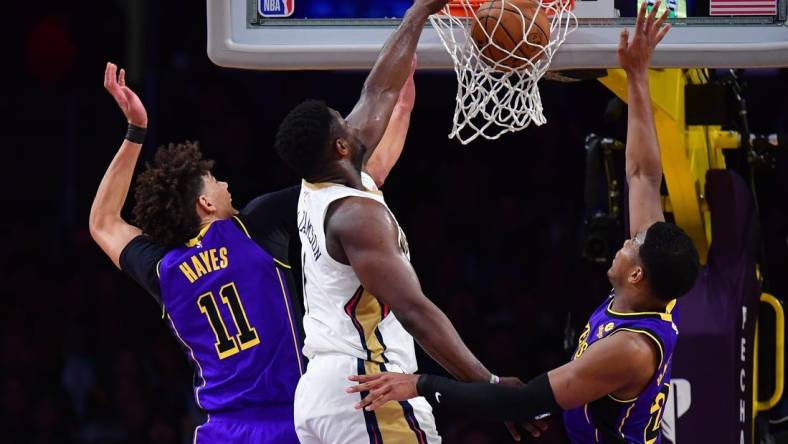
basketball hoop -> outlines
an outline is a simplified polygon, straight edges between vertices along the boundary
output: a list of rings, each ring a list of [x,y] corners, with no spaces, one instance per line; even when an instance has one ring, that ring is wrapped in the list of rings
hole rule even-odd
[[[483,4],[482,0],[452,0],[441,13],[431,16],[430,21],[453,61],[458,83],[453,126],[448,138],[455,138],[466,145],[480,136],[493,140],[506,133],[522,130],[532,123],[538,126],[546,122],[537,83],[547,71],[555,53],[566,38],[577,26],[577,20],[573,12],[574,0],[498,0]],[[512,47],[505,47],[496,36],[505,30],[510,39],[512,22],[518,29],[516,34],[523,41],[512,42]],[[549,26],[549,37],[542,42],[531,43],[531,31]],[[504,15],[506,24],[502,25]],[[484,20],[479,20],[482,13]]]

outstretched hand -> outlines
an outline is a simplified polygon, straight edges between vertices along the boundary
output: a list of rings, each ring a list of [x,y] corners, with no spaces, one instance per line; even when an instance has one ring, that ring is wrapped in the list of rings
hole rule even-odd
[[[368,411],[372,411],[380,407],[389,401],[404,401],[418,396],[417,387],[417,383],[419,378],[419,374],[408,374],[385,372],[380,374],[368,375],[352,375],[348,377],[349,380],[359,382],[359,385],[348,387],[346,393],[357,393],[368,392],[367,396],[354,406],[357,409],[364,409]]]
[[[625,28],[621,33],[619,46],[617,51],[619,63],[628,73],[647,70],[654,50],[670,29],[671,25],[665,23],[670,11],[666,10],[657,20],[656,14],[661,4],[661,0],[657,0],[650,13],[646,13],[647,2],[643,2],[640,8],[631,41],[629,37],[629,30]]]
[[[104,87],[112,96],[124,114],[128,122],[136,126],[146,128],[148,123],[147,111],[139,98],[125,83],[125,70],[121,68],[119,73],[115,64],[108,62],[105,69],[104,78]]]

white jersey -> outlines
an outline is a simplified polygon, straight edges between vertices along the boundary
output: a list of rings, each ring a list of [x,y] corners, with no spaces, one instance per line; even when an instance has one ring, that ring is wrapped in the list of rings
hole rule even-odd
[[[404,329],[388,308],[363,288],[351,266],[340,263],[328,255],[325,239],[325,215],[330,204],[339,199],[354,196],[375,200],[388,209],[383,197],[370,176],[362,172],[362,182],[368,191],[362,191],[339,184],[327,183],[314,184],[303,181],[298,206],[299,235],[302,245],[303,282],[305,315],[303,324],[305,332],[304,355],[311,360],[318,354],[338,353],[381,364],[393,363],[402,372],[413,373],[417,368],[413,338]],[[408,257],[408,249],[404,234],[400,228],[399,233],[400,246]]]

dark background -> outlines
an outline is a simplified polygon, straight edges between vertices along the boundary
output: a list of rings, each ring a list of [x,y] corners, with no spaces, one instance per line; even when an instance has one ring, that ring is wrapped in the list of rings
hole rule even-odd
[[[6,213],[0,220],[0,312],[0,428],[7,443],[164,443],[191,442],[192,430],[202,420],[192,398],[190,365],[162,321],[156,302],[113,266],[89,237],[87,219],[95,189],[124,135],[126,121],[102,85],[104,64],[110,60],[129,70],[129,82],[147,106],[151,126],[143,157],[150,160],[156,146],[171,141],[200,140],[207,157],[217,159],[216,176],[228,180],[236,203],[245,202],[259,194],[297,183],[297,179],[280,161],[271,147],[277,124],[291,107],[308,97],[322,98],[344,113],[351,109],[365,76],[359,72],[312,72],[268,73],[222,69],[212,65],[206,57],[205,4],[198,1],[45,1],[18,7],[3,25],[6,45],[0,104],[4,118],[2,206]],[[580,257],[584,216],[584,137],[591,132],[624,139],[625,119],[610,123],[603,115],[612,94],[595,81],[571,84],[542,81],[542,95],[549,123],[494,142],[476,142],[468,148],[447,139],[454,102],[455,79],[449,73],[418,73],[417,99],[405,153],[384,187],[388,201],[408,234],[414,263],[427,295],[448,314],[472,350],[496,373],[526,379],[565,362],[564,330],[569,312],[575,329],[608,292],[605,268]],[[786,296],[788,159],[783,151],[777,158],[777,169],[760,172],[756,179],[766,248],[767,288],[780,297]],[[787,130],[788,94],[786,71],[745,72],[752,130],[763,133]],[[506,443],[503,425],[439,417],[439,427],[447,443]],[[441,372],[433,363],[423,358],[422,371]],[[553,432],[543,443],[562,442],[561,433]]]

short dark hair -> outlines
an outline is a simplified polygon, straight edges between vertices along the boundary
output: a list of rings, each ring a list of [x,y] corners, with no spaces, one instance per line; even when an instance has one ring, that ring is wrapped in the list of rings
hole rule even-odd
[[[280,125],[276,136],[275,147],[278,153],[285,163],[303,178],[308,178],[314,176],[325,158],[330,140],[334,118],[325,102],[316,100],[308,100],[303,102],[290,111]]]
[[[673,224],[664,222],[657,222],[647,229],[645,239],[639,250],[639,255],[643,264],[647,281],[656,296],[664,300],[671,300],[682,296],[688,292],[693,286],[698,274],[700,266],[698,253],[690,237],[679,227]]]
[[[135,203],[133,210],[134,222],[152,239],[170,248],[183,244],[199,232],[200,219],[195,206],[197,199],[203,188],[203,176],[210,173],[214,161],[202,159],[202,154],[197,143],[188,142],[180,144],[171,144],[159,148],[156,152],[153,165],[148,164],[145,171],[139,175],[136,182]]]

